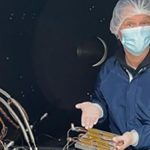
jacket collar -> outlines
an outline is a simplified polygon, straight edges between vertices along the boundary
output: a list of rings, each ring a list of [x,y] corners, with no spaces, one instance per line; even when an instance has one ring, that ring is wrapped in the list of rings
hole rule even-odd
[[[126,62],[125,57],[125,53],[123,48],[121,45],[121,48],[117,51],[116,56],[116,57],[120,64],[124,69],[128,69],[133,76],[135,76],[142,68],[146,68],[146,70],[149,66],[150,68],[150,50],[147,56],[145,58],[139,65],[137,68],[138,69],[135,69],[129,66]]]

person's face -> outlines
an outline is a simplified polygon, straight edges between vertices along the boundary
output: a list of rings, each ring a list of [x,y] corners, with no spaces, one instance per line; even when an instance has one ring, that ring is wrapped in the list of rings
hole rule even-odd
[[[119,29],[118,36],[119,39],[121,39],[121,32],[119,32],[123,29],[130,28],[132,28],[140,26],[150,26],[150,16],[144,15],[145,14],[141,15],[134,15],[136,16],[129,17],[126,19],[125,20],[122,24]]]

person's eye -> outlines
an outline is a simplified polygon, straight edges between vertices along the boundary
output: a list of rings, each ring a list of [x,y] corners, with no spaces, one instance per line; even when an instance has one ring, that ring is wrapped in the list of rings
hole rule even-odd
[[[135,24],[131,23],[128,23],[127,26],[129,28],[135,27]]]
[[[143,26],[150,25],[150,22],[142,22],[141,25]]]
[[[122,24],[121,28],[123,29],[127,28],[131,28],[136,27],[136,24],[132,22],[126,22]]]

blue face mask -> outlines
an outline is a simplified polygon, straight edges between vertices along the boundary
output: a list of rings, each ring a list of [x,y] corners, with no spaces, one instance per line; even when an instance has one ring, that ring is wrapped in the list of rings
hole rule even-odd
[[[149,46],[150,42],[150,26],[145,26],[141,27],[136,27],[132,28],[124,29],[121,30],[122,36],[121,42],[125,49],[130,53],[136,56],[138,56],[142,54],[146,49]]]

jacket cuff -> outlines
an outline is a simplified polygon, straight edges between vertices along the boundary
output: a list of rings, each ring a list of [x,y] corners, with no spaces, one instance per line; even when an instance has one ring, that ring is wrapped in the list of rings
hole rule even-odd
[[[133,136],[133,142],[132,146],[134,146],[134,147],[138,145],[139,139],[139,135],[137,131],[136,130],[132,130],[131,132]]]
[[[101,119],[104,115],[103,109],[102,108],[99,104],[95,103],[92,104],[97,107],[99,109],[100,113],[99,119],[100,117]]]

